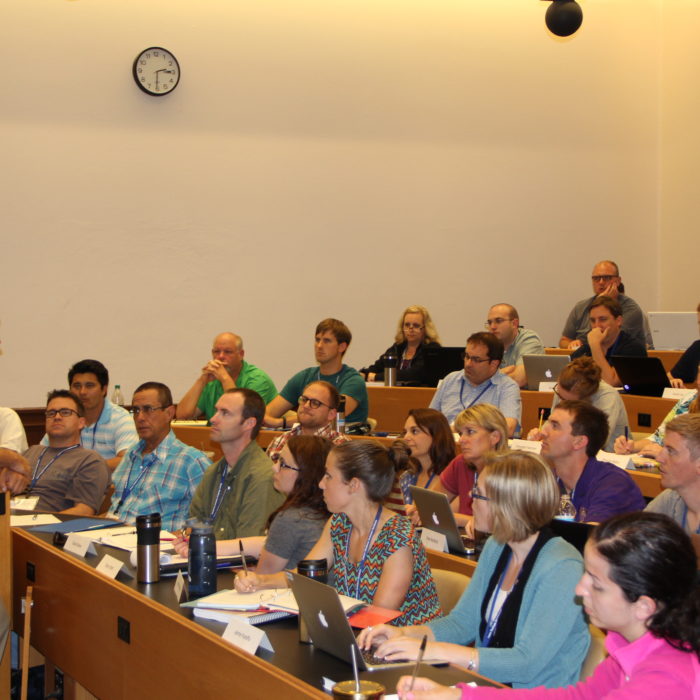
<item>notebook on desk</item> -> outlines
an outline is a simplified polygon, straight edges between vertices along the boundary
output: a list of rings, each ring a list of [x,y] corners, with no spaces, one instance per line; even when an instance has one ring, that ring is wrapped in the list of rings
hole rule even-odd
[[[422,524],[426,528],[444,535],[447,541],[447,545],[450,553],[462,555],[474,554],[477,548],[474,540],[465,537],[461,534],[456,522],[449,500],[445,494],[415,486],[409,486],[410,490]]]
[[[533,391],[538,391],[541,382],[556,382],[561,372],[570,361],[570,355],[561,355],[533,354],[531,355],[523,355],[523,361],[527,382],[527,389]]]

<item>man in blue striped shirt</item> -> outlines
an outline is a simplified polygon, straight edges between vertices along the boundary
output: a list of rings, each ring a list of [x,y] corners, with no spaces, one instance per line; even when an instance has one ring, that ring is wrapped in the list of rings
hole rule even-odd
[[[170,425],[175,413],[171,392],[167,386],[158,382],[147,382],[136,388],[132,403],[133,420],[140,440],[128,450],[113,475],[114,491],[109,516],[134,524],[138,515],[157,512],[161,514],[162,528],[172,531],[184,527],[193,495],[210,462],[204,453],[179,441],[171,430]]]

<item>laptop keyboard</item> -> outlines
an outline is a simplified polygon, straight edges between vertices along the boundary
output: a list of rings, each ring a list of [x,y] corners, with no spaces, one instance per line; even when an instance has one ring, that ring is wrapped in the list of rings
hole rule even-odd
[[[378,657],[374,655],[373,650],[369,650],[361,649],[360,652],[365,663],[369,666],[373,666],[389,664],[404,664],[407,662],[404,660],[389,660]]]

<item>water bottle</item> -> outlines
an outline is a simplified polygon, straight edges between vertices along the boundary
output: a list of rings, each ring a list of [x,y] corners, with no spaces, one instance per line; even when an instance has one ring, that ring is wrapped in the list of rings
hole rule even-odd
[[[112,403],[116,404],[120,406],[123,406],[125,402],[124,401],[123,395],[121,391],[120,385],[116,384],[114,388],[111,398]]]
[[[556,518],[561,520],[572,521],[576,521],[576,509],[569,494],[565,493],[561,495],[559,509]]]
[[[337,432],[345,434],[346,430],[345,409],[345,402],[346,398],[344,395],[340,395],[336,418]]]
[[[216,580],[217,576],[216,559],[216,546],[212,519],[206,519],[200,520],[192,519],[187,521],[187,525],[191,530],[189,540],[188,569],[188,588],[190,600],[216,593]]]
[[[160,580],[160,543],[161,517],[160,513],[153,513],[148,515],[139,515],[136,519],[137,549],[137,580],[141,583],[154,583]]]
[[[384,355],[384,386],[396,387],[398,362],[398,356],[393,348]]]
[[[307,559],[299,561],[297,565],[297,573],[308,577],[325,584],[327,583],[328,573],[327,560],[325,559]],[[299,641],[303,643],[312,643],[307,626],[301,614],[299,616]]]

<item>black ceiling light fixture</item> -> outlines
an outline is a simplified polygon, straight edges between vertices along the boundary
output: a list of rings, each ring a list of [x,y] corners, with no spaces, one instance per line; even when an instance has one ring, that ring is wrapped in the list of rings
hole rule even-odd
[[[570,36],[576,32],[582,24],[583,14],[581,8],[575,0],[552,0],[546,12],[545,21],[547,28],[554,34],[561,37],[566,37]]]

